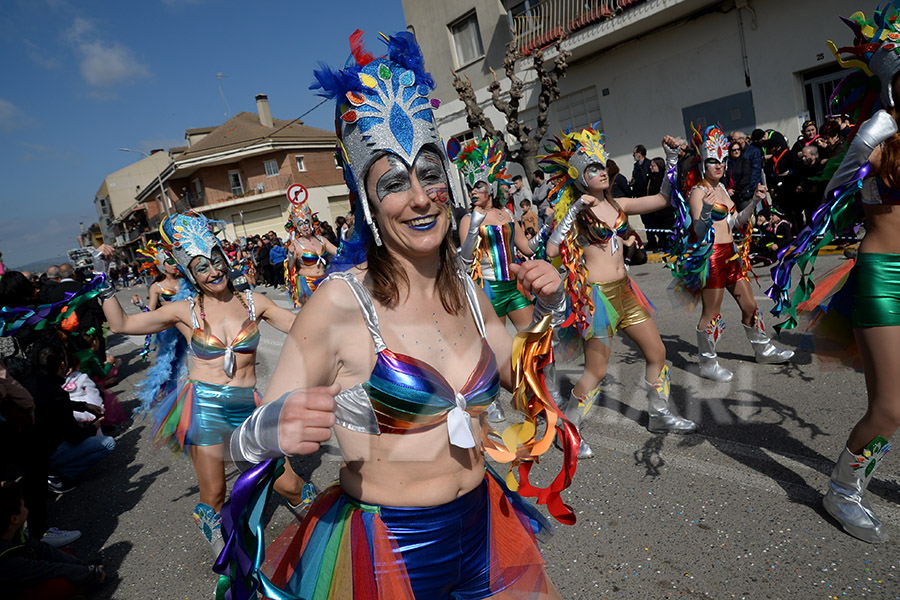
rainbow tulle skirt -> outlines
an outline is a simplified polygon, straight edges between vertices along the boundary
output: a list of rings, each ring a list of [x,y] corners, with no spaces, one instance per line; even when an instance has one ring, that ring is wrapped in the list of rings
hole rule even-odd
[[[189,445],[206,446],[227,442],[231,432],[245,420],[259,404],[261,397],[256,388],[221,385],[187,379],[180,388],[176,386],[152,408],[153,428],[152,436],[155,446],[170,445],[177,450]]]
[[[446,504],[433,507],[390,507],[364,504],[346,495],[337,483],[319,496],[302,523],[295,521],[268,547],[266,560],[260,570],[285,594],[276,596],[314,600],[339,599],[481,599],[503,592],[503,598],[533,598],[550,588],[543,569],[543,558],[537,546],[536,535],[551,528],[545,518],[518,495],[508,490],[492,472],[476,489]]]

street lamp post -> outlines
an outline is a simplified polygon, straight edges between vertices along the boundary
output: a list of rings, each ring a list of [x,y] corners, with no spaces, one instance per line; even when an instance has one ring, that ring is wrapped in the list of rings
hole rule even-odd
[[[163,206],[166,216],[170,216],[169,199],[165,191],[161,177],[161,172],[157,169],[157,177],[160,188],[160,194],[163,201]],[[120,151],[139,153],[148,158],[152,155],[148,153],[140,150],[127,148],[119,148]]]

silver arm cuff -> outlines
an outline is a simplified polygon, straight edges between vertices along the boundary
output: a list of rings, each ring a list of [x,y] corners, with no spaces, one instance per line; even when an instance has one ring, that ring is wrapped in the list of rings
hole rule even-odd
[[[98,296],[100,299],[101,304],[105,301],[116,296],[116,289],[110,284],[107,276],[104,280],[100,285],[100,290]],[[95,271],[94,274],[95,277],[102,274]]]
[[[536,253],[543,244],[544,237],[550,227],[549,223],[541,227],[540,231],[533,236],[529,241],[528,245],[530,250],[535,253]]]
[[[462,245],[460,256],[463,261],[466,265],[471,265],[474,259],[474,254],[479,238],[479,229],[486,217],[486,214],[474,210],[470,215],[470,220],[467,235]]]
[[[757,204],[757,200],[755,196],[754,196],[745,208],[737,214],[736,225],[738,228],[742,228],[749,220],[754,213]]]
[[[278,458],[285,455],[279,445],[279,425],[282,408],[290,392],[272,402],[259,407],[232,433],[230,441],[231,458],[242,471],[247,463],[257,464],[271,458]]]
[[[568,210],[563,218],[550,235],[548,242],[557,246],[560,246],[571,229],[579,212],[585,207],[585,201],[580,197]]]
[[[567,307],[565,289],[565,278],[566,272],[564,269],[559,272],[561,279],[560,283],[556,291],[545,297],[537,296],[533,311],[532,325],[537,324],[546,314],[552,314],[551,321],[551,326],[556,328],[565,320]]]
[[[898,130],[897,123],[891,115],[882,109],[876,112],[874,116],[860,126],[841,163],[826,187],[825,197],[828,202],[830,193],[836,188],[847,182],[868,159],[874,149],[884,141],[893,136]]]
[[[702,240],[705,236],[711,224],[711,220],[712,206],[704,203],[697,221],[696,219],[693,224],[693,229],[698,238]]]

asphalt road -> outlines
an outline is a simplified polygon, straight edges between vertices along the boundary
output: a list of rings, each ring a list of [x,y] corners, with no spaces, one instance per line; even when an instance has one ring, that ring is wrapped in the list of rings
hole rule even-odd
[[[900,598],[900,555],[896,541],[873,547],[844,534],[820,508],[821,493],[850,429],[865,409],[864,379],[859,371],[825,369],[811,353],[811,342],[800,334],[786,333],[781,343],[798,351],[791,365],[778,366],[757,365],[740,326],[738,306],[727,297],[723,309],[727,329],[719,347],[721,363],[736,373],[732,383],[718,384],[697,377],[694,332],[699,316],[671,308],[665,291],[672,278],[659,263],[632,268],[632,276],[659,309],[658,323],[672,367],[672,394],[682,413],[702,425],[699,434],[683,437],[647,433],[641,353],[623,336],[617,337],[601,403],[582,429],[596,456],[581,463],[565,499],[577,509],[577,525],[560,526],[544,549],[548,571],[563,598],[663,599],[668,598]],[[154,450],[147,437],[147,422],[136,420],[117,434],[118,449],[76,489],[56,499],[51,509],[51,525],[82,530],[85,535],[70,548],[86,559],[100,554],[112,575],[90,598],[151,599],[212,598],[216,578],[210,569],[212,560],[190,517],[198,492],[189,461],[166,450]],[[900,539],[900,465],[889,457],[869,487],[873,505],[895,539]],[[134,408],[133,387],[147,366],[137,358],[143,339],[110,336],[110,351],[125,359],[122,381],[115,390],[127,408]],[[295,470],[321,488],[335,479],[341,462],[333,442],[316,455],[292,459]],[[261,390],[271,375],[284,336],[264,324],[258,369]],[[278,533],[292,515],[273,499],[268,510],[269,536]],[[581,363],[560,365],[565,393],[580,375]],[[772,303],[762,293],[769,283],[768,272],[761,270],[757,299],[766,314]],[[554,451],[534,470],[547,475],[558,466],[558,453]],[[823,270],[844,258],[825,256],[818,262]],[[280,302],[282,293],[269,292]]]

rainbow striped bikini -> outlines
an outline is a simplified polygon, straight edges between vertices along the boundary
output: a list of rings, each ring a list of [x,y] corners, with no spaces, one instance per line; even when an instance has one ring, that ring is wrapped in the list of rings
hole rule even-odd
[[[376,363],[368,380],[337,394],[335,414],[337,424],[353,431],[369,434],[393,433],[402,434],[426,430],[447,422],[452,444],[472,447],[475,440],[460,431],[462,424],[469,431],[467,416],[476,416],[484,412],[499,393],[499,377],[495,357],[486,340],[483,322],[475,294],[475,284],[467,277],[462,278],[471,310],[482,339],[481,357],[461,390],[455,392],[443,375],[423,361],[388,349],[380,333],[377,316],[369,292],[351,273],[334,273],[327,279],[341,279],[349,285],[360,305],[377,353]]]
[[[194,299],[189,297],[193,330],[190,345],[193,355],[200,360],[212,360],[221,356],[225,357],[223,369],[228,376],[232,377],[234,373],[234,353],[251,354],[255,352],[259,343],[260,337],[259,329],[255,319],[255,307],[253,301],[252,293],[248,290],[246,294],[248,310],[248,319],[244,321],[240,330],[228,346],[218,338],[206,327],[202,327],[194,310]]]
[[[488,281],[511,281],[516,279],[511,273],[509,267],[515,260],[515,252],[513,246],[513,241],[515,233],[513,223],[509,222],[500,225],[480,225],[481,266],[483,278]]]

